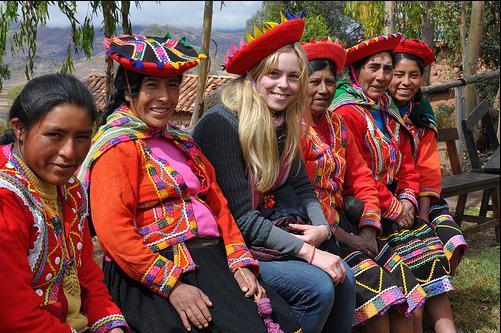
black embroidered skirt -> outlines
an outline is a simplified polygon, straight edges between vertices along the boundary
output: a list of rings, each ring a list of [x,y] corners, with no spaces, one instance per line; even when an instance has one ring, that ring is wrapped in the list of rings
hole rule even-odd
[[[266,332],[263,319],[259,316],[256,303],[251,299],[246,298],[237,283],[228,267],[224,248],[222,244],[200,248],[190,248],[190,253],[197,266],[195,271],[184,273],[181,278],[181,282],[198,287],[209,297],[213,305],[210,309],[212,320],[208,328],[199,330],[192,325],[192,332],[249,333]],[[104,260],[103,268],[106,284],[114,301],[120,307],[132,332],[149,333],[185,333],[186,331],[177,312],[167,299],[153,292],[141,284],[127,276],[114,261]],[[280,324],[281,329],[285,332],[301,332],[299,323],[286,302],[277,294],[260,281],[270,298],[273,311],[271,316],[274,321]],[[160,253],[171,260],[172,254],[166,251]]]
[[[458,250],[461,259],[468,247],[461,230],[450,214],[448,204],[444,199],[440,199],[439,201],[435,202],[430,205],[429,214],[430,225],[439,237],[444,246],[444,252],[448,260],[450,260],[455,250]]]
[[[341,254],[354,273],[356,281],[356,308],[353,321],[354,326],[362,325],[372,318],[383,315],[393,306],[408,316],[418,307],[422,305],[426,298],[424,291],[403,259],[385,242],[377,239],[378,254],[373,258],[340,242]],[[341,212],[339,227],[348,233],[359,234],[359,228],[353,224]]]

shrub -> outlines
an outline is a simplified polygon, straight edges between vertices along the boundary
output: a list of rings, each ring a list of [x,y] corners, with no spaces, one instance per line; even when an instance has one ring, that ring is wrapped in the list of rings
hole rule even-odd
[[[455,120],[455,111],[454,107],[449,106],[445,104],[442,104],[437,107],[434,110],[437,120],[437,124],[439,128],[452,128],[456,127]]]

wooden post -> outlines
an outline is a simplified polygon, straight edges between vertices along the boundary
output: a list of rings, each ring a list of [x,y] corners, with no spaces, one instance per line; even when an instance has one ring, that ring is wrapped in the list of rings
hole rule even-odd
[[[458,130],[459,140],[456,141],[457,149],[461,166],[461,170],[464,170],[464,161],[463,157],[464,149],[464,145],[465,139],[462,130],[462,121],[464,117],[465,100],[464,93],[464,86],[454,87],[455,99],[455,111],[456,115],[455,120],[455,126]]]
[[[394,19],[395,5],[394,1],[384,1],[385,5],[384,12],[385,16],[384,19],[384,33],[386,34],[390,34],[394,32]]]
[[[189,127],[194,127],[200,117],[200,113],[204,110],[204,98],[208,73],[210,69],[209,66],[210,61],[209,50],[209,46],[211,34],[212,17],[213,1],[205,1],[204,18],[203,28],[202,47],[202,51],[207,57],[206,59],[202,59],[199,67],[199,71],[197,87],[196,99],[195,106],[191,119]]]

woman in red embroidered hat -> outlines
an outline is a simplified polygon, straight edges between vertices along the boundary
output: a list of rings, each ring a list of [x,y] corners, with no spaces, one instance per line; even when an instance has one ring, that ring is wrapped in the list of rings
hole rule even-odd
[[[255,27],[253,36],[248,35],[248,43],[241,42],[240,48],[232,47],[225,61],[226,72],[241,75],[222,91],[222,103],[210,109],[194,128],[194,137],[204,153],[215,167],[218,181],[247,243],[259,261],[261,275],[264,281],[288,301],[301,323],[304,332],[350,332],[355,302],[354,277],[352,272],[339,256],[334,254],[338,249],[313,188],[306,175],[299,151],[299,141],[301,129],[301,114],[304,109],[308,76],[307,59],[299,42],[304,28],[304,19],[286,13],[280,24],[269,22],[264,23],[262,31]]]
[[[417,217],[418,205],[416,197],[419,190],[419,175],[415,169],[411,143],[413,139],[390,96],[385,92],[393,77],[392,51],[398,44],[402,37],[401,33],[375,37],[347,49],[347,64],[354,83],[339,82],[335,98],[331,106],[335,112],[343,117],[347,126],[353,134],[358,148],[367,164],[371,169],[378,190],[382,219],[381,240],[386,242],[401,256],[423,288],[426,294],[425,309],[438,332],[455,332],[454,324],[447,294],[452,289],[449,263],[445,255],[443,246],[436,234],[425,221]],[[422,331],[423,307],[413,311],[415,333]],[[421,294],[415,296],[421,298]]]
[[[0,242],[2,246],[0,253],[0,333],[74,333],[78,332],[117,333],[127,332],[127,325],[118,307],[113,303],[106,287],[102,282],[104,274],[93,260],[93,246],[87,222],[88,208],[87,198],[81,184],[73,174],[85,158],[91,144],[92,126],[97,115],[92,96],[83,83],[73,76],[65,74],[50,74],[35,78],[28,82],[11,107],[9,117],[13,131],[0,139]]]
[[[184,39],[176,40],[167,35],[162,38],[137,35],[124,35],[105,40],[108,55],[120,64],[115,77],[113,94],[108,106],[106,121],[94,138],[93,145],[78,174],[88,191],[92,209],[92,221],[105,254],[103,265],[106,283],[113,298],[120,307],[133,332],[249,332],[278,332],[279,324],[284,332],[298,332],[300,326],[286,302],[271,290],[266,291],[257,280],[258,266],[247,247],[217,184],[214,169],[191,138],[169,122],[178,102],[183,72],[197,65],[201,56]],[[274,308],[271,312],[270,299]]]
[[[377,188],[371,172],[355,144],[353,135],[344,123],[341,117],[327,109],[333,99],[336,89],[337,74],[345,67],[346,53],[344,47],[329,39],[317,41],[313,40],[303,45],[311,67],[308,89],[308,106],[312,117],[311,126],[306,134],[302,136],[302,149],[307,173],[314,186],[329,224],[340,244],[341,254],[354,272],[357,281],[356,288],[357,293],[356,306],[353,323],[362,332],[391,332],[404,332],[412,331],[412,321],[401,320],[402,314],[394,309],[403,308],[409,316],[425,299],[423,290],[402,258],[386,243],[376,238],[381,232],[380,212]]]
[[[429,66],[435,59],[433,51],[428,45],[419,40],[411,40],[403,39],[393,53],[394,75],[388,89],[406,124],[413,134],[414,144],[417,149],[415,154],[416,164],[416,169],[419,173],[419,186],[418,199],[419,207],[418,216],[431,225],[438,235],[444,245],[444,250],[451,266],[451,273],[453,273],[467,248],[466,242],[459,227],[450,214],[447,202],[440,198],[441,184],[441,172],[436,135],[438,130],[436,118],[429,102],[422,94],[420,88],[425,66]]]

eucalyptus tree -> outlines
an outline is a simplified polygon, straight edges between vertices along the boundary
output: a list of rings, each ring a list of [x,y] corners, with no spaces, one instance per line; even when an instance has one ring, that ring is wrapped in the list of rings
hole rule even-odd
[[[71,32],[68,42],[66,57],[61,67],[60,72],[70,72],[74,69],[73,58],[74,53],[83,52],[87,58],[91,57],[93,52],[92,45],[94,38],[94,27],[92,22],[94,15],[102,14],[103,18],[102,23],[106,38],[116,33],[117,24],[122,24],[122,31],[131,32],[131,23],[129,17],[130,1],[88,1],[91,10],[81,23],[76,17],[77,6],[88,3],[75,1],[0,1],[0,7],[0,55],[0,90],[2,86],[2,80],[9,78],[10,74],[8,67],[3,62],[3,58],[6,54],[7,42],[9,42],[12,55],[16,56],[22,53],[27,55],[25,70],[26,79],[30,79],[34,74],[34,60],[37,50],[37,35],[38,29],[46,24],[49,18],[49,6],[56,6],[67,19],[70,26]],[[140,8],[141,1],[134,1],[135,7]]]

